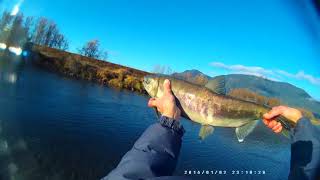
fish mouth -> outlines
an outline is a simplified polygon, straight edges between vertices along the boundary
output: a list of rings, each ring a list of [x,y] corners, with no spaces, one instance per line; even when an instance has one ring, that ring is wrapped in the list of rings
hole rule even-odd
[[[146,75],[143,79],[143,82],[142,83],[144,88],[148,93],[149,95],[150,83],[151,81],[149,77],[147,76]]]
[[[143,83],[144,88],[151,97],[154,97],[157,93],[158,92],[159,80],[156,76],[152,75],[146,75],[143,79],[142,85]],[[154,82],[155,80],[157,84],[154,84]],[[155,88],[154,85],[157,85]],[[155,91],[157,92],[154,92]]]
[[[144,75],[143,84],[144,85],[149,85],[150,84],[152,80],[151,79],[155,76],[150,75],[146,75],[145,77]]]

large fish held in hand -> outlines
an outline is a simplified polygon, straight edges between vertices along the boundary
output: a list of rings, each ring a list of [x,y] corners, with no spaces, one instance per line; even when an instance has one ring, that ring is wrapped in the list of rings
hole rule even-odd
[[[262,117],[264,113],[268,112],[272,108],[252,102],[239,99],[226,95],[225,86],[225,81],[223,75],[210,81],[204,86],[195,85],[186,81],[174,78],[170,76],[154,75],[149,75],[144,78],[143,84],[145,89],[151,97],[160,97],[164,94],[163,87],[163,83],[165,79],[169,79],[171,83],[172,94],[176,97],[178,107],[181,109],[182,115],[184,117],[202,125],[199,135],[202,139],[213,132],[214,128],[212,127],[222,127],[235,128],[236,135],[239,142],[242,142],[248,134],[250,134],[257,125],[257,124]],[[284,117],[280,116],[276,119],[281,123],[285,130],[288,130],[295,125]]]

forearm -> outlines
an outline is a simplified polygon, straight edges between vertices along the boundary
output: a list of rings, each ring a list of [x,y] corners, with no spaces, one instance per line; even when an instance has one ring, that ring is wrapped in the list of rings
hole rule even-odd
[[[320,170],[319,168],[320,164],[320,132],[318,128],[311,124],[310,120],[305,118],[301,118],[298,122],[295,128],[291,132],[291,163],[289,179],[299,179],[297,178],[306,179],[304,178],[312,179],[316,179],[317,174]]]
[[[136,142],[133,147],[122,159],[116,169],[113,170],[105,179],[142,179],[155,177],[172,175],[176,165],[180,150],[181,146],[182,138],[184,132],[183,128],[178,121],[171,120],[162,117],[159,122],[152,125],[148,128]]]

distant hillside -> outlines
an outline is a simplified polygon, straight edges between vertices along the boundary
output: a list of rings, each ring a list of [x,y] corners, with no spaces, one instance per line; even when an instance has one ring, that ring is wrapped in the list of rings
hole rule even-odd
[[[187,70],[181,73],[173,73],[172,76],[174,76],[176,78],[186,80],[193,83],[201,85],[205,85],[211,77],[197,70],[193,69],[194,70]]]
[[[281,102],[291,106],[304,108],[316,113],[320,115],[320,102],[313,100],[311,96],[306,92],[302,89],[288,83],[272,81],[264,78],[250,75],[236,74],[229,75],[224,75],[226,82],[226,91],[229,92],[233,89],[245,88],[264,96],[268,97],[272,97],[281,100]],[[202,76],[207,78],[207,81],[210,77],[196,70],[192,70],[190,71],[185,71],[181,73],[177,73],[173,74],[173,76],[182,78],[188,81],[193,82],[195,81],[195,77]],[[195,76],[191,76],[191,80],[189,80],[190,74]],[[218,76],[213,78],[217,78]]]
[[[271,97],[279,98],[282,102],[291,106],[300,107],[311,110],[312,111],[318,113],[320,112],[320,102],[313,100],[311,96],[306,92],[302,89],[288,83],[283,82],[279,82],[273,81],[259,77],[255,76],[247,75],[235,74],[225,76],[226,80],[226,90],[230,92],[230,89],[239,88],[246,88],[250,90],[258,93],[264,96]]]

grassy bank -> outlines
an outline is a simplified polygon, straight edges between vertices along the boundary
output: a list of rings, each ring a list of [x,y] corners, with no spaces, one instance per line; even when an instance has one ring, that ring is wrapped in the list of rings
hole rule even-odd
[[[142,82],[144,76],[150,73],[128,67],[108,62],[90,58],[75,54],[55,49],[42,46],[33,45],[29,45],[28,49],[31,51],[30,57],[35,64],[50,70],[73,78],[86,80],[121,89],[126,89],[142,93],[145,93]]]

